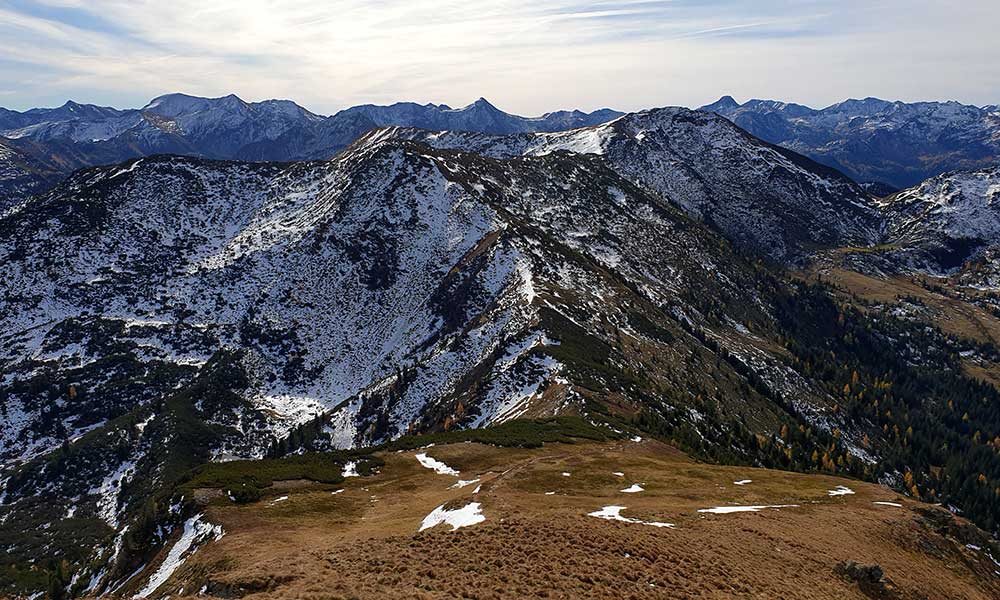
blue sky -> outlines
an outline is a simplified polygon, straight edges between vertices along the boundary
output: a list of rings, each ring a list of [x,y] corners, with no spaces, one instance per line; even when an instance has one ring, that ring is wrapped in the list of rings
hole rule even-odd
[[[953,99],[976,104],[1000,104],[1000,34],[1000,2],[994,0],[931,1],[927,0],[590,0],[385,0],[265,1],[243,0],[0,0],[0,106],[18,109],[62,104],[66,99],[125,107],[141,106],[156,95],[176,91],[213,97],[235,92],[245,99],[290,98],[324,115],[353,104],[405,100],[463,105],[483,95],[504,109],[531,115],[558,108],[610,106],[627,110],[671,104],[697,106],[729,93],[740,99],[765,97],[823,106],[851,97],[875,96],[912,101]]]

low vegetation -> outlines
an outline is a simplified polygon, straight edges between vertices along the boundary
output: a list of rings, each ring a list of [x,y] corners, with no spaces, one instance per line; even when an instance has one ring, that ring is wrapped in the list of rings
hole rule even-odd
[[[995,387],[966,375],[951,341],[938,330],[923,323],[886,316],[875,318],[855,307],[835,302],[825,286],[805,285],[779,305],[786,349],[792,353],[791,366],[804,375],[822,384],[837,401],[835,412],[849,422],[868,427],[860,445],[881,457],[866,475],[891,483],[918,498],[962,507],[963,514],[985,529],[996,532],[1000,517],[1000,432],[995,425],[1000,421],[1000,393]],[[829,468],[828,459],[821,454],[813,457],[816,468]],[[842,458],[831,455],[836,467]]]
[[[191,473],[190,478],[178,487],[182,492],[202,488],[215,488],[225,490],[233,500],[239,503],[251,502],[260,498],[263,489],[270,487],[274,481],[291,480],[307,480],[319,483],[335,484],[344,481],[343,472],[348,461],[356,461],[359,475],[367,475],[380,466],[382,461],[370,456],[358,456],[358,452],[332,452],[328,453],[310,453],[277,458],[208,463],[197,468]]]
[[[238,503],[251,502],[259,499],[263,491],[276,481],[291,480],[307,480],[319,483],[337,484],[342,482],[345,465],[353,461],[360,476],[368,476],[384,464],[374,453],[414,449],[434,444],[438,445],[471,442],[500,447],[537,448],[546,443],[572,443],[579,440],[602,441],[617,438],[621,435],[603,427],[596,426],[579,417],[558,417],[537,420],[516,420],[493,427],[406,436],[391,442],[365,449],[315,452],[296,447],[291,454],[260,459],[207,463],[192,470],[178,486],[178,492],[190,494],[194,489],[211,488],[224,490]]]
[[[593,425],[581,417],[567,416],[544,419],[530,420],[516,420],[492,427],[480,429],[470,429],[404,437],[376,448],[389,451],[414,449],[431,444],[441,444],[471,442],[503,447],[537,448],[546,443],[572,443],[580,440],[603,441],[622,436],[607,428]]]

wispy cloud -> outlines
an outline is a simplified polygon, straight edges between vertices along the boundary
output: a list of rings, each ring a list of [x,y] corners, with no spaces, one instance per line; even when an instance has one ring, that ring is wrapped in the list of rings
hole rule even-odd
[[[506,108],[532,113],[562,106],[614,105],[625,108],[674,103],[697,104],[722,93],[776,96],[819,104],[849,95],[956,97],[979,102],[1000,87],[1000,75],[983,64],[1000,54],[1000,44],[990,25],[1000,20],[1000,6],[993,0],[967,0],[952,9],[935,2],[836,0],[589,0],[478,0],[331,0],[325,1],[253,0],[0,0],[0,39],[4,40],[0,74],[16,92],[4,101],[21,107],[74,98],[132,106],[167,90],[219,96],[233,91],[247,98],[291,97],[322,113],[359,102],[385,102],[403,99],[460,103],[485,94]],[[919,73],[918,65],[950,64],[948,71]]]

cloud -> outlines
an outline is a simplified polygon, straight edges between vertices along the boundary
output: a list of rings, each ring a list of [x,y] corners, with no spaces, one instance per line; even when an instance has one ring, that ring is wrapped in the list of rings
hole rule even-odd
[[[264,1],[22,0],[0,2],[0,37],[6,41],[0,74],[18,90],[4,101],[20,107],[59,102],[66,97],[122,105],[140,105],[153,96],[172,90],[211,96],[235,92],[248,99],[291,97],[315,111],[328,113],[350,104],[411,99],[459,104],[484,94],[505,108],[533,114],[560,107],[611,105],[627,109],[666,104],[699,104],[723,93],[767,96],[823,104],[851,95],[880,95],[907,99],[956,97],[985,104],[1000,82],[988,59],[1000,55],[1000,43],[990,29],[1000,18],[1000,6],[991,0],[967,0],[954,9],[930,1],[762,0],[751,3],[735,0],[553,0],[410,1],[394,0]]]

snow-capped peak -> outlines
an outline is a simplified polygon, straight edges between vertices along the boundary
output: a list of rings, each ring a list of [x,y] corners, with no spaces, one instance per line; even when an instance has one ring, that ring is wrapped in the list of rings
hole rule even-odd
[[[141,110],[168,117],[178,117],[209,110],[224,110],[229,111],[242,109],[246,107],[246,103],[233,94],[218,98],[208,98],[186,95],[179,92],[156,97]]]

